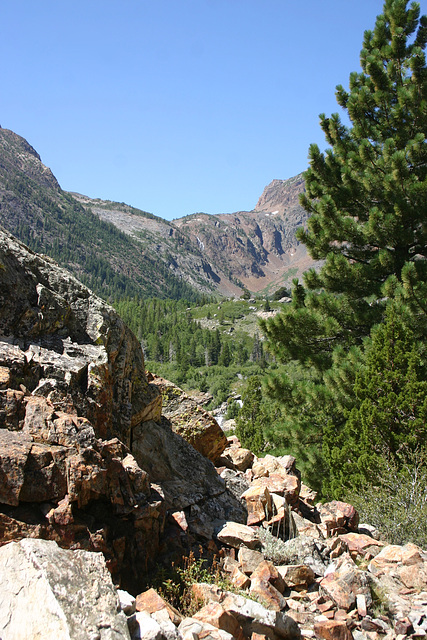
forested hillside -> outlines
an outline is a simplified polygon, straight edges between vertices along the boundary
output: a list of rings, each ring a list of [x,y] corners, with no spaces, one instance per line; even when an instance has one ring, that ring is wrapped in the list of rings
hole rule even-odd
[[[186,298],[195,301],[199,296],[198,292],[181,278],[176,277],[164,262],[155,258],[152,253],[146,255],[139,244],[112,224],[102,220],[91,211],[84,207],[70,194],[63,191],[49,169],[43,165],[37,152],[21,137],[9,130],[0,128],[0,223],[35,251],[47,254],[72,272],[81,280],[105,299],[119,299],[124,296],[157,296],[161,298]]]

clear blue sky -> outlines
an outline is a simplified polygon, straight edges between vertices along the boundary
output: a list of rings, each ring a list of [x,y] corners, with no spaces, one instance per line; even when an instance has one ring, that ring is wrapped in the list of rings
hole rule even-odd
[[[309,143],[316,142],[324,149],[324,139],[318,123],[318,114],[338,111],[334,95],[336,84],[347,86],[349,73],[358,68],[364,29],[373,28],[376,15],[382,12],[383,0],[155,0],[2,0],[0,35],[1,86],[0,99],[0,125],[25,137],[37,149],[44,163],[50,167],[64,189],[97,197],[125,202],[169,219],[200,211],[216,213],[253,209],[266,184],[275,178],[286,179],[306,169]],[[421,0],[421,11],[427,14],[427,0]]]

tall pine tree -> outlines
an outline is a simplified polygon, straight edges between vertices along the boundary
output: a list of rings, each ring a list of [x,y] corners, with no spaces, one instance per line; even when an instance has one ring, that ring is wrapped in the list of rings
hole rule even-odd
[[[307,430],[316,430],[312,460],[316,460],[324,426],[333,424],[336,433],[347,420],[352,401],[351,387],[354,377],[349,364],[354,355],[349,349],[360,347],[373,326],[382,320],[389,293],[404,287],[407,302],[412,301],[420,313],[421,306],[414,296],[427,280],[427,148],[425,134],[427,130],[427,72],[424,52],[427,40],[427,16],[420,17],[419,5],[402,0],[386,0],[382,14],[378,16],[374,31],[366,31],[360,58],[362,71],[350,74],[349,91],[338,85],[336,93],[337,101],[347,114],[349,124],[343,123],[338,114],[319,117],[329,147],[324,154],[313,144],[309,153],[310,166],[305,175],[306,191],[300,202],[311,215],[307,230],[301,229],[298,236],[314,259],[325,261],[319,272],[313,269],[305,274],[304,285],[294,285],[293,304],[281,314],[261,324],[271,350],[283,361],[296,360],[305,367],[305,375],[281,380],[282,387],[287,389],[287,411],[298,441],[307,443]],[[331,383],[334,379],[343,381],[338,405],[335,400],[336,392]],[[291,401],[296,394],[299,399],[297,408]],[[279,388],[273,380],[270,386]]]

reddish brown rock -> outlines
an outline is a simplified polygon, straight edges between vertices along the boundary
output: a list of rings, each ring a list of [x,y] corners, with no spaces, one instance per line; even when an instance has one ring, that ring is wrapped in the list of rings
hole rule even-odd
[[[233,567],[230,578],[232,583],[235,588],[240,590],[244,590],[249,589],[251,582],[250,578],[237,567]]]
[[[356,531],[359,523],[359,514],[352,505],[338,501],[334,501],[317,506],[321,521],[326,527],[329,535],[333,533],[336,530],[344,529],[348,531]]]
[[[297,503],[299,494],[300,485],[300,481],[296,476],[290,475],[283,475],[276,473],[272,473],[265,477],[259,477],[253,481],[253,486],[268,488],[269,492],[284,496],[289,504],[293,505]]]
[[[52,501],[56,502],[64,498],[67,492],[67,465],[66,460],[69,453],[69,448],[52,445],[34,443],[31,447],[26,464],[24,482],[19,495],[20,501],[27,502],[45,502]]]
[[[277,566],[276,568],[287,587],[305,588],[311,585],[315,580],[315,575],[313,570],[309,567],[305,565],[285,565],[283,566]]]
[[[21,429],[23,425],[25,414],[25,401],[26,397],[23,391],[8,388],[6,389],[0,389],[0,428],[4,429],[8,429],[16,431]]]
[[[260,552],[243,546],[239,549],[238,556],[238,560],[240,564],[242,571],[246,574],[251,575],[256,569],[260,563],[264,561],[264,555]]]
[[[242,628],[233,615],[227,611],[218,603],[213,602],[206,605],[195,614],[193,616],[194,619],[210,624],[219,629],[221,629],[229,633],[237,640],[245,640],[245,637]]]
[[[348,611],[355,606],[356,600],[356,594],[364,594],[369,608],[372,602],[368,580],[365,572],[359,570],[355,564],[347,554],[340,557],[337,563],[336,571],[328,574],[320,581],[320,591],[332,600],[338,608]]]
[[[152,614],[159,611],[166,610],[169,618],[175,625],[179,625],[182,620],[180,613],[158,594],[156,590],[152,588],[136,596],[135,606],[137,611],[144,611],[150,614]]]
[[[364,557],[368,552],[373,557],[377,555],[385,545],[383,541],[378,541],[367,535],[352,532],[350,533],[340,535],[339,537],[346,545],[351,556],[355,559],[358,557]]]
[[[259,563],[256,569],[251,576],[251,581],[258,580],[271,583],[279,592],[283,594],[286,585],[281,575],[278,570],[273,563],[267,560],[263,560],[263,561]]]
[[[271,583],[263,579],[255,578],[251,577],[250,594],[263,602],[267,608],[276,611],[280,611],[284,609],[286,605],[286,600],[283,596]]]
[[[217,534],[218,540],[235,548],[238,548],[243,545],[251,549],[254,549],[260,546],[260,541],[258,536],[254,530],[247,526],[234,522],[227,522]]]
[[[221,455],[227,446],[227,438],[212,415],[201,407],[181,389],[171,382],[152,374],[150,380],[154,383],[161,393],[163,405],[162,414],[170,421],[173,431],[181,436],[203,455],[215,463]]]
[[[244,472],[249,469],[252,465],[254,458],[254,454],[250,450],[240,447],[232,446],[225,449],[222,457],[227,459],[231,463],[232,467],[240,471]]]
[[[18,505],[20,493],[25,481],[25,469],[32,445],[31,438],[27,435],[21,432],[12,432],[5,429],[0,429],[0,502],[10,505]]]
[[[315,637],[325,640],[352,640],[353,636],[351,632],[344,621],[327,620],[316,622],[314,626]]]
[[[268,519],[272,511],[272,502],[269,490],[264,486],[253,485],[242,494],[241,498],[245,500],[246,502],[248,514],[247,525],[253,525],[258,524],[267,519]]]

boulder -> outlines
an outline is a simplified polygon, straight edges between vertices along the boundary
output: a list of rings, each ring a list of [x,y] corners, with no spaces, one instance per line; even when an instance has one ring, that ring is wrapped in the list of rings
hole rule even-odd
[[[215,463],[223,452],[227,445],[227,438],[215,419],[192,398],[181,389],[171,382],[150,373],[149,380],[160,390],[162,397],[162,415],[169,420],[172,430],[180,435],[205,457]]]
[[[343,502],[337,501],[333,501],[331,502],[317,505],[317,509],[320,517],[321,522],[325,525],[327,531],[327,535],[331,535],[336,532],[341,533],[345,533],[348,531],[353,531],[357,532],[359,521],[359,514],[353,506]]]
[[[316,638],[327,640],[353,640],[353,635],[347,626],[345,621],[329,620],[322,620],[315,623],[314,630]]]
[[[29,391],[52,400],[55,409],[84,416],[91,422],[97,437],[105,439],[117,437],[126,444],[130,444],[132,427],[149,418],[159,419],[161,411],[161,395],[155,386],[148,383],[145,373],[143,354],[136,338],[123,322],[114,309],[99,298],[67,272],[51,260],[33,253],[4,229],[0,229],[0,336],[2,341],[21,350],[15,368],[21,371],[25,386]],[[7,361],[0,361],[0,366],[8,366],[9,349],[3,348]]]
[[[234,522],[227,522],[217,533],[217,537],[219,541],[232,547],[237,548],[244,546],[248,547],[250,549],[255,549],[261,545],[258,535],[253,529],[245,525]]]
[[[276,569],[287,587],[292,588],[308,588],[315,580],[315,573],[311,568],[305,565],[285,565],[281,566],[277,566]]]
[[[357,558],[362,558],[368,555],[369,559],[380,553],[385,544],[384,542],[378,541],[367,535],[353,532],[350,533],[341,535],[339,537],[345,544],[350,554],[354,560]]]
[[[130,639],[125,614],[120,611],[119,600],[102,554],[60,549],[54,541],[24,539],[18,543],[12,542],[0,548],[0,636],[8,640],[20,640],[24,638],[37,638],[41,640],[62,639],[85,640],[90,637],[108,640]]]
[[[240,564],[242,570],[245,574],[250,575],[255,571],[260,563],[264,561],[264,555],[259,551],[242,546],[239,550],[238,555],[238,560]]]
[[[232,635],[226,631],[218,628],[211,624],[194,618],[185,618],[179,626],[179,633],[182,640],[234,640]]]
[[[348,611],[354,607],[356,603],[356,596],[362,594],[365,596],[368,609],[372,604],[369,579],[366,572],[358,569],[356,565],[348,554],[344,554],[331,569],[320,582],[320,591],[333,601],[338,609],[342,609]]]
[[[234,615],[241,626],[246,637],[251,637],[252,633],[261,634],[273,639],[279,637],[285,640],[300,640],[301,636],[301,632],[299,626],[291,617],[286,615],[281,611],[275,611],[268,609],[259,603],[239,595],[227,592],[221,602],[223,608]]]
[[[251,467],[254,459],[254,454],[249,450],[241,447],[235,446],[230,447],[226,448],[220,460],[224,460],[227,467],[227,460],[230,464],[231,468],[240,471],[244,472]]]
[[[252,485],[241,496],[246,502],[248,512],[247,525],[254,525],[259,524],[270,517],[272,512],[272,501],[270,493],[267,487]]]
[[[228,633],[236,640],[245,640],[242,628],[235,617],[228,611],[227,611],[218,603],[213,602],[201,608],[197,613],[193,615],[193,619],[209,624]]]
[[[241,503],[227,488],[223,479],[219,477],[213,464],[182,437],[172,431],[169,421],[164,419],[159,423],[148,421],[134,428],[133,435],[132,453],[142,468],[148,472],[151,481],[160,484],[164,493],[167,507],[171,512],[182,511],[189,508],[189,512],[186,518],[190,530],[204,539],[211,539],[215,529],[221,526],[227,521],[246,522],[246,511]]]

